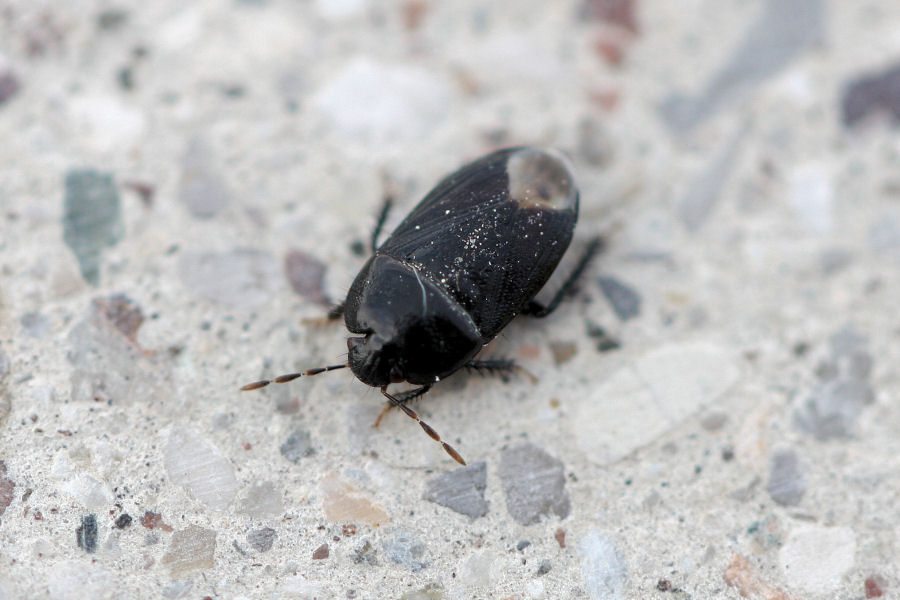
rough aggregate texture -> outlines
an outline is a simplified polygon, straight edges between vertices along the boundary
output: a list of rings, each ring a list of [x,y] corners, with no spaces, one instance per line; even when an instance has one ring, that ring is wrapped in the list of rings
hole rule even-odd
[[[323,0],[76,1],[75,2],[0,2],[0,556],[0,598],[403,598],[407,600],[605,598],[820,600],[897,597],[900,447],[897,299],[900,295],[900,183],[897,136],[900,3],[893,0],[760,0],[755,2]],[[246,382],[345,361],[347,335],[341,323],[314,324],[348,289],[367,256],[372,226],[385,197],[394,199],[382,240],[437,181],[471,159],[512,144],[556,147],[570,157],[580,186],[580,220],[568,255],[538,300],[550,299],[592,237],[604,236],[604,250],[557,312],[545,319],[516,318],[481,356],[513,359],[534,378],[450,375],[413,406],[471,465],[461,469],[411,420],[395,409],[374,428],[384,398],[342,370],[252,392],[237,391]]]

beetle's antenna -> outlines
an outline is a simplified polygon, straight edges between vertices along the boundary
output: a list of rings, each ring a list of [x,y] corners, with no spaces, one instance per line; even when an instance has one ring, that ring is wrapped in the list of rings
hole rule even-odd
[[[302,376],[313,376],[325,372],[349,367],[349,364],[343,364],[309,369],[303,372],[299,372],[281,375],[270,380],[262,380],[247,384],[240,388],[241,391],[247,391],[256,390],[267,386],[272,383],[286,383]]]
[[[386,386],[382,386],[381,392],[388,400],[393,405],[401,409],[406,415],[415,420],[430,437],[441,444],[445,451],[455,460],[461,465],[466,466],[466,462],[454,448],[442,440],[439,434],[429,425],[420,419],[417,413],[392,395],[387,392]]]

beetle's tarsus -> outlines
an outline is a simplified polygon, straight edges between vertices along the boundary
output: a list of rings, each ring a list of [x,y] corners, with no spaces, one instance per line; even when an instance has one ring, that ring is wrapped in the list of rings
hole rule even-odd
[[[590,262],[602,249],[603,243],[601,237],[595,237],[590,242],[572,272],[548,304],[543,305],[534,300],[529,301],[519,314],[540,318],[546,317],[553,313],[564,299],[575,291],[578,282]]]

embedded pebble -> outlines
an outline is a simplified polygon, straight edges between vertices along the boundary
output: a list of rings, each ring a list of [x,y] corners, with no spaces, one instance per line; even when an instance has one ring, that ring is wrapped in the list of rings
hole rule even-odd
[[[115,527],[119,529],[124,529],[130,526],[133,522],[133,518],[127,513],[123,513],[116,519],[115,523]]]
[[[352,558],[353,562],[357,564],[365,563],[371,566],[377,566],[378,562],[376,550],[374,548],[368,540],[364,540],[362,544],[354,551]]]
[[[192,216],[198,219],[210,219],[218,214],[227,207],[230,201],[229,193],[221,175],[213,164],[212,149],[204,139],[199,137],[194,137],[190,141],[186,152],[181,163],[181,176],[179,194],[179,201],[186,206]]]
[[[286,254],[284,262],[285,272],[292,289],[300,296],[310,301],[329,306],[331,302],[323,290],[323,281],[326,270],[326,265],[315,257],[299,250],[293,249]]]
[[[694,97],[671,95],[660,105],[660,112],[671,128],[677,131],[689,131],[712,116],[726,104],[733,104],[766,80],[781,71],[812,44],[820,38],[824,19],[824,8],[822,0],[768,0],[764,3],[760,16],[741,34],[741,40],[731,52],[729,58]]]
[[[116,95],[90,93],[82,95],[73,95],[66,104],[69,111],[69,119],[78,132],[77,139],[80,145],[101,153],[120,152],[137,152],[135,148],[147,130],[147,118],[144,112],[133,103],[128,102]]]
[[[104,319],[123,335],[132,342],[136,342],[137,333],[144,320],[144,316],[140,307],[136,302],[124,294],[114,294],[107,297],[99,297],[92,300],[92,307],[96,314]]]
[[[782,450],[773,454],[770,460],[769,471],[769,479],[766,488],[771,498],[780,505],[791,506],[799,504],[806,490],[805,476],[797,453],[792,450]]]
[[[779,552],[779,560],[789,586],[811,594],[825,594],[834,593],[840,587],[843,577],[853,568],[856,551],[856,537],[852,529],[845,527],[824,527],[816,525],[800,525],[790,532],[786,541]]]
[[[16,95],[20,88],[20,81],[13,72],[4,70],[0,72],[0,107],[2,105]]]
[[[411,531],[405,530],[398,530],[392,537],[385,541],[383,546],[385,554],[391,561],[403,565],[416,573],[429,564],[422,559],[426,551],[426,547]]]
[[[566,518],[571,510],[569,495],[565,488],[564,464],[531,442],[502,451],[498,472],[505,496],[507,510],[514,520],[523,525],[529,525],[539,522],[542,517],[553,515],[562,519]]]
[[[794,412],[794,423],[800,429],[812,435],[818,440],[841,439],[851,438],[855,433],[857,420],[865,406],[872,403],[875,397],[874,391],[868,383],[856,380],[834,380],[818,386],[801,406]]]
[[[598,279],[601,290],[612,306],[614,311],[620,320],[625,321],[640,315],[642,299],[639,293],[631,287],[618,279],[611,276],[601,276]]]
[[[107,484],[86,473],[79,473],[59,484],[59,489],[66,494],[74,498],[89,510],[101,511],[109,507],[114,501],[114,494]]]
[[[183,580],[175,580],[163,589],[162,594],[165,598],[175,599],[184,597],[189,593],[193,586],[193,581],[189,579]]]
[[[328,558],[330,554],[329,547],[327,543],[325,543],[315,549],[312,555],[312,560],[323,560]]]
[[[365,452],[376,431],[373,425],[381,410],[381,406],[371,403],[349,403],[345,409],[346,442],[348,453],[352,455],[359,455]]]
[[[442,600],[443,596],[442,592],[444,588],[438,583],[431,583],[418,590],[404,593],[401,597],[401,600]]]
[[[246,248],[239,248],[224,253],[187,251],[183,254],[179,266],[179,272],[183,284],[198,296],[215,303],[242,308],[251,308],[264,304],[276,288],[280,278],[278,261],[270,254],[263,251]]]
[[[846,86],[841,99],[842,117],[845,126],[851,127],[877,113],[881,113],[891,118],[895,123],[900,121],[900,64],[894,64],[884,70],[876,73],[864,75],[849,82]]]
[[[717,402],[738,379],[740,371],[727,349],[708,343],[688,342],[664,346],[646,353],[631,364],[613,373],[592,389],[591,398],[577,404],[573,427],[580,447],[591,461],[603,465],[615,462],[636,449],[649,443],[690,416]]]
[[[279,447],[281,455],[286,459],[297,464],[301,458],[313,455],[315,451],[311,444],[311,437],[309,432],[298,428],[291,432],[287,439]]]
[[[163,433],[163,443],[162,450],[165,468],[172,482],[183,487],[188,494],[207,507],[214,510],[225,510],[231,503],[237,492],[237,483],[231,463],[217,448],[207,442],[194,430],[182,427],[174,427]]]
[[[87,282],[95,287],[99,285],[100,275],[100,260],[103,250],[118,243],[124,233],[119,194],[111,174],[89,170],[70,170],[65,176],[65,186],[63,230],[64,241],[76,256],[82,276]]]
[[[319,488],[323,496],[323,509],[328,520],[337,523],[346,523],[361,522],[375,526],[387,523],[390,519],[384,509],[379,506],[333,473],[328,473],[319,482]]]
[[[486,462],[479,462],[435,476],[427,482],[423,498],[459,513],[474,518],[486,515],[488,511],[488,505],[484,497],[486,486]]]
[[[14,492],[16,485],[14,481],[8,477],[6,463],[0,459],[0,518],[12,502],[14,498]]]
[[[47,317],[37,312],[27,312],[20,317],[20,323],[25,333],[34,338],[39,339],[43,338],[49,329],[49,321]]]
[[[251,517],[262,519],[276,517],[282,514],[284,510],[281,491],[271,481],[252,483],[243,493],[238,504],[240,512]]]
[[[594,600],[619,600],[624,598],[624,588],[627,574],[625,561],[619,552],[614,541],[608,535],[597,529],[592,529],[587,532],[579,542],[579,553],[582,559],[582,574],[588,595]]]
[[[194,571],[212,568],[214,564],[214,558],[216,546],[216,532],[196,525],[192,525],[184,529],[173,533],[167,550],[160,561],[161,565],[168,566],[172,576],[176,578]]]
[[[82,521],[76,532],[76,539],[78,546],[88,553],[95,553],[97,548],[97,540],[98,532],[96,515],[90,514],[82,517]]]
[[[450,99],[450,89],[448,84],[433,73],[416,68],[378,63],[367,57],[360,56],[352,60],[337,72],[312,98],[312,105],[330,120],[337,132],[348,138],[371,144],[386,144],[406,142],[424,138],[447,116]]]
[[[257,551],[262,553],[268,551],[272,548],[277,536],[277,532],[271,528],[267,527],[250,531],[246,536],[249,544]]]
[[[319,16],[327,20],[335,20],[339,21],[364,15],[370,4],[370,0],[314,0],[314,6]]]

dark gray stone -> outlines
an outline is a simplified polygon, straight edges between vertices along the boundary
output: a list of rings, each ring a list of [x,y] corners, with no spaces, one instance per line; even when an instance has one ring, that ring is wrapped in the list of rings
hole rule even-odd
[[[261,553],[269,551],[272,547],[277,537],[277,532],[273,529],[267,527],[251,531],[247,535],[247,541],[254,549]]]
[[[484,497],[486,486],[486,462],[478,462],[467,467],[459,468],[432,478],[426,485],[426,490],[423,496],[426,500],[439,504],[461,514],[474,518],[486,515],[488,511],[488,505]]]
[[[641,310],[642,298],[633,288],[621,281],[611,276],[601,276],[598,279],[601,290],[611,304],[614,311],[620,320],[626,321],[639,315]]]
[[[280,447],[280,451],[283,457],[292,462],[297,463],[301,458],[310,456],[316,452],[311,444],[311,437],[308,431],[300,429],[295,429]]]
[[[82,276],[90,285],[99,286],[100,268],[100,257],[103,250],[116,244],[123,235],[124,227],[122,219],[119,193],[111,175],[92,170],[71,170],[66,174],[63,225],[63,239],[76,256]]]
[[[82,521],[81,526],[76,529],[76,539],[78,546],[88,553],[95,553],[97,548],[97,543],[98,531],[96,515],[91,514],[82,516]]]
[[[783,450],[774,453],[770,460],[769,479],[766,488],[770,496],[776,503],[786,506],[793,506],[799,504],[806,490],[805,476],[798,455],[792,450]]]
[[[563,463],[532,443],[526,443],[503,451],[499,467],[499,474],[505,495],[507,510],[514,520],[523,525],[529,525],[539,522],[542,517],[553,515],[563,519],[570,514],[571,506],[569,496],[565,488],[565,476]]]
[[[841,100],[842,108],[842,116],[844,124],[849,127],[867,119],[871,114],[882,113],[888,116],[896,123],[900,123],[900,63],[896,63],[882,71],[861,76],[849,82],[846,86]]]

